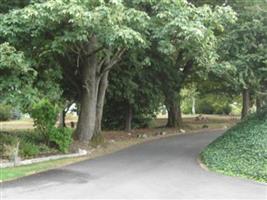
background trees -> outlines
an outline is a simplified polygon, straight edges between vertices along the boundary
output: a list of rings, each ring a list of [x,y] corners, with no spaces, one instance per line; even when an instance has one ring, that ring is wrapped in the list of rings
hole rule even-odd
[[[165,62],[161,64],[159,79],[161,79],[163,92],[165,97],[165,102],[168,112],[168,122],[167,126],[172,127],[182,127],[181,106],[181,100],[180,93],[188,78],[194,74],[198,75],[202,77],[215,65],[218,58],[217,50],[217,37],[218,33],[223,31],[224,25],[235,22],[235,15],[230,7],[215,7],[214,10],[207,5],[200,7],[196,7],[184,1],[160,1],[155,7],[154,5],[156,15],[154,19],[155,23],[153,30],[154,36],[157,41],[157,48]]]
[[[265,95],[266,85],[266,13],[259,3],[241,3],[234,1],[229,4],[239,13],[238,17],[231,7],[220,1],[194,1],[178,0],[156,1],[137,0],[131,1],[74,0],[20,1],[13,0],[1,4],[0,11],[0,57],[1,61],[0,65],[1,75],[0,91],[4,94],[0,98],[1,102],[11,99],[18,101],[18,94],[23,94],[24,106],[29,112],[33,104],[44,98],[60,106],[62,111],[73,103],[77,104],[79,117],[76,133],[78,140],[87,142],[94,136],[98,137],[101,133],[103,113],[105,127],[113,126],[130,130],[133,124],[155,115],[160,105],[164,104],[168,112],[168,121],[167,126],[178,128],[182,126],[181,90],[186,89],[191,90],[189,86],[195,84],[194,93],[205,94],[215,90],[234,94],[243,91],[244,97],[243,115],[247,114],[250,99],[257,99],[257,104],[259,108],[264,104],[261,97]]]
[[[138,51],[129,51],[118,65],[115,70],[111,72],[109,88],[108,89],[106,103],[104,109],[104,126],[107,128],[124,129],[129,131],[133,128],[142,127],[147,126],[149,121],[154,118],[162,101],[162,94],[159,85],[159,80],[157,80],[154,66],[150,63],[146,53],[140,50]]]
[[[201,1],[193,1],[194,4],[200,5],[207,3],[215,5],[219,5],[226,4],[231,6],[238,13],[238,19],[237,23],[227,26],[223,36],[220,40],[220,62],[228,62],[235,69],[228,73],[223,73],[221,80],[225,79],[224,82],[232,82],[227,87],[229,92],[234,90],[242,95],[243,102],[242,117],[244,117],[248,114],[251,107],[257,101],[258,109],[259,111],[263,104],[262,100],[266,98],[264,90],[266,91],[266,48],[266,22],[267,18],[266,11],[266,2],[262,0],[256,1],[240,1],[236,0],[230,1],[220,1],[205,0]]]
[[[243,5],[244,10],[239,12],[239,21],[227,32],[227,36],[223,39],[222,43],[223,43],[222,47],[225,57],[232,65],[236,67],[236,73],[234,76],[238,83],[239,87],[242,91],[243,100],[243,104],[242,117],[245,117],[248,113],[251,106],[250,101],[251,99],[257,99],[260,101],[259,93],[266,84],[266,76],[267,78],[266,69],[266,54],[267,46],[266,37],[267,39],[266,30],[266,23],[267,21],[266,12],[257,6],[253,5]],[[262,103],[258,102],[260,108]]]

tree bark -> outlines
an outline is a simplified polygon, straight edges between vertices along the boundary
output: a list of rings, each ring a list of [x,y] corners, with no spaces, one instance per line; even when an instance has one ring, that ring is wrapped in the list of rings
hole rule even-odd
[[[79,117],[77,125],[76,133],[76,137],[79,141],[84,142],[88,142],[92,137],[95,130],[96,115],[97,93],[97,87],[96,89],[97,83],[96,77],[97,73],[97,58],[96,54],[91,54],[85,61],[81,67],[82,83],[82,88],[80,104],[80,110]],[[96,47],[96,39],[97,38],[93,37],[88,45],[88,52],[93,52]]]
[[[166,106],[168,113],[168,121],[166,126],[170,128],[181,128],[183,124],[182,117],[181,106],[180,97],[176,97],[178,98],[170,98],[166,99]]]
[[[125,117],[125,131],[129,131],[128,132],[132,130],[132,126],[133,110],[132,106],[129,102],[128,105],[128,106]]]
[[[243,106],[242,107],[242,113],[241,117],[242,119],[246,117],[249,113],[250,103],[250,94],[249,89],[243,89],[242,94],[242,100],[243,98],[242,102]]]
[[[99,81],[98,93],[96,109],[96,121],[94,134],[96,134],[96,135],[101,133],[102,129],[101,125],[102,123],[103,110],[105,99],[106,92],[108,85],[108,81],[109,71],[106,71],[103,75]]]
[[[96,36],[92,36],[90,42],[88,42],[87,47],[83,47],[83,53],[85,50],[85,59],[82,59],[82,63],[80,69],[81,79],[82,83],[80,103],[80,109],[75,138],[82,142],[88,142],[94,136],[98,136],[101,132],[101,126],[105,96],[106,90],[108,86],[108,78],[109,72],[114,65],[119,61],[126,49],[118,49],[116,53],[114,53],[113,58],[109,55],[103,57],[99,60],[99,54],[96,54],[104,47],[97,47],[97,40]]]

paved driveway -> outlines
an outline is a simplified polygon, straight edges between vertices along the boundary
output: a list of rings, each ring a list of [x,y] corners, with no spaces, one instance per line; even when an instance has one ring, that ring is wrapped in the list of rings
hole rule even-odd
[[[65,167],[57,169],[31,176],[15,181],[3,184],[1,189],[3,200],[12,199],[98,199],[168,199],[246,199],[252,200],[257,199],[267,199],[267,192],[266,185],[247,180],[231,177],[229,177],[206,171],[200,168],[196,160],[199,153],[205,146],[222,133],[209,133],[175,136],[158,140],[135,146],[119,152],[92,160],[85,161]]]

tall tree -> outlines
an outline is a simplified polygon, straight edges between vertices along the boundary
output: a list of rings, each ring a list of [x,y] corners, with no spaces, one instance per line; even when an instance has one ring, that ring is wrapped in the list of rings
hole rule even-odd
[[[217,35],[222,32],[225,25],[229,23],[233,23],[236,19],[235,14],[230,7],[220,7],[218,6],[213,9],[207,5],[200,7],[196,7],[186,1],[181,0],[179,1],[159,1],[153,8],[155,9],[154,24],[153,29],[154,37],[157,41],[157,48],[161,55],[161,60],[165,61],[159,71],[159,76],[162,81],[162,87],[165,94],[165,103],[168,110],[168,126],[173,127],[178,127],[182,125],[181,110],[180,106],[181,102],[180,92],[189,77],[193,74],[197,74],[200,76],[204,76],[214,66],[218,59],[217,48]]]
[[[87,0],[83,1],[77,0],[65,0],[51,1],[53,0],[42,3],[35,3],[19,10],[15,10],[5,15],[1,16],[0,23],[0,27],[1,37],[26,53],[24,54],[34,61],[34,68],[39,72],[40,76],[48,72],[57,79],[61,80],[63,71],[64,78],[68,77],[77,91],[80,108],[77,132],[77,138],[81,141],[87,142],[92,136],[100,133],[102,114],[105,94],[108,83],[109,72],[122,56],[127,49],[146,46],[146,41],[142,33],[146,29],[148,17],[145,13],[125,6],[122,1],[115,1]]]
[[[260,109],[262,103],[260,99],[263,98],[262,94],[266,93],[267,62],[266,64],[267,56],[267,14],[266,10],[267,4],[260,0],[258,1],[237,1],[231,2],[232,6],[236,9],[239,15],[239,18],[237,23],[229,27],[221,43],[221,55],[222,59],[229,62],[236,69],[234,74],[232,74],[234,79],[233,86],[239,88],[239,92],[242,94],[243,100],[242,118],[244,118],[249,112],[251,106],[250,99],[257,99],[257,104]]]

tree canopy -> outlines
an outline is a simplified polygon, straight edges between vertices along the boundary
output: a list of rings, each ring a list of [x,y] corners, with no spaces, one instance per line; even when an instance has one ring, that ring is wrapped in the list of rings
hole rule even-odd
[[[56,104],[60,104],[63,110],[67,102],[76,103],[79,111],[79,118],[76,133],[78,140],[86,142],[92,138],[100,135],[103,115],[108,116],[114,113],[113,107],[118,107],[118,120],[124,116],[126,130],[130,123],[137,116],[151,117],[155,114],[160,105],[165,105],[168,112],[168,127],[182,127],[181,90],[192,85],[201,85],[193,88],[195,93],[202,89],[206,91],[214,89],[234,93],[243,93],[245,101],[249,96],[247,89],[258,99],[258,104],[262,105],[264,101],[259,101],[259,96],[266,92],[266,57],[267,53],[266,40],[266,12],[261,2],[249,3],[237,1],[232,2],[205,0],[198,1],[172,0],[44,0],[20,1],[3,1],[0,7],[0,80],[1,102],[24,100],[22,105],[29,110],[35,102],[45,98]],[[213,82],[215,87],[209,87]]]

